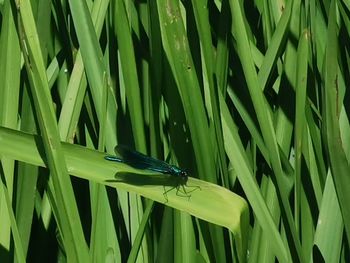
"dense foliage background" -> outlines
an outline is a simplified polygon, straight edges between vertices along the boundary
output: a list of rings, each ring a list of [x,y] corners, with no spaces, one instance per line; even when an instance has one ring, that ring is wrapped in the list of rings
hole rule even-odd
[[[350,80],[349,61],[350,1],[281,1],[199,0],[189,1],[167,0],[60,0],[1,0],[0,5],[0,73],[0,262],[39,262],[246,262],[349,262],[350,218],[350,156],[349,93]],[[123,144],[149,155],[187,169],[190,177],[185,185],[179,185],[173,177],[106,161],[104,152],[114,155],[113,148],[118,144]]]

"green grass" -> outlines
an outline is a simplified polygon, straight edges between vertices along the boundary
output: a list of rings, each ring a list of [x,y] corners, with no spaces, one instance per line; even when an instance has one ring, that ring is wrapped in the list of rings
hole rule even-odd
[[[5,0],[0,2],[0,261],[37,262],[267,262],[348,262],[350,233],[350,187],[349,61],[350,4],[346,2],[294,1],[283,2],[223,0],[219,1],[189,1],[165,0],[143,1],[118,0],[114,1],[51,1]],[[187,169],[190,175],[184,190],[190,192],[190,197],[183,196],[172,179],[165,175],[104,160],[105,153],[114,154],[114,147],[119,143]]]

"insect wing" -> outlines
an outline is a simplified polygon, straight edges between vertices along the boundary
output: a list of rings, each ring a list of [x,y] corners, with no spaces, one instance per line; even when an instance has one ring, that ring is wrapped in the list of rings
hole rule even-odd
[[[115,148],[115,153],[121,155],[121,156],[127,164],[139,169],[147,169],[163,173],[170,173],[171,171],[171,166],[165,162],[153,158],[138,152],[131,150],[128,148],[122,145],[117,145]]]

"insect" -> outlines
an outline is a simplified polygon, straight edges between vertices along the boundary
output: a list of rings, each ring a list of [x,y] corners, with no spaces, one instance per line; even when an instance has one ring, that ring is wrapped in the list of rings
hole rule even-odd
[[[121,158],[114,156],[105,156],[104,158],[109,161],[113,161],[117,162],[124,163],[138,169],[148,170],[165,174],[170,176],[172,188],[164,191],[163,195],[168,202],[167,193],[176,188],[177,190],[176,195],[190,198],[191,196],[189,193],[195,190],[187,191],[186,192],[185,188],[188,178],[188,173],[184,170],[174,165],[168,164],[167,162],[156,159],[148,156],[136,151],[134,151],[123,145],[117,145],[115,148],[115,153],[121,156]],[[180,192],[180,186],[183,190]],[[193,187],[192,185],[187,187]],[[181,195],[182,191],[184,193]]]

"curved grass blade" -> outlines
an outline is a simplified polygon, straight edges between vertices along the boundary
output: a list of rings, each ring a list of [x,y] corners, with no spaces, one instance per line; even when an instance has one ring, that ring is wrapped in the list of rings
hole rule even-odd
[[[202,190],[193,192],[190,200],[178,197],[174,191],[167,193],[169,201],[164,204],[176,209],[187,212],[196,217],[215,224],[228,228],[234,234],[238,252],[243,259],[247,246],[247,238],[243,233],[247,233],[249,224],[249,210],[246,202],[243,198],[228,190],[217,185],[190,177],[188,177],[187,184],[199,186]],[[140,173],[159,177],[176,179],[178,177],[172,176],[165,176],[146,170],[141,171],[124,164],[125,163],[115,163],[104,160],[105,154],[97,151],[91,150],[81,146],[62,143],[62,147],[67,164],[68,172],[74,176],[138,194],[158,202],[164,203],[164,189],[162,184],[148,185],[139,185],[123,182],[111,182],[110,180],[116,179],[115,174],[128,173]],[[43,158],[43,147],[40,143],[40,137],[9,129],[0,127],[0,155],[7,156],[14,159],[40,166],[45,166]],[[143,176],[145,181],[149,176]]]

